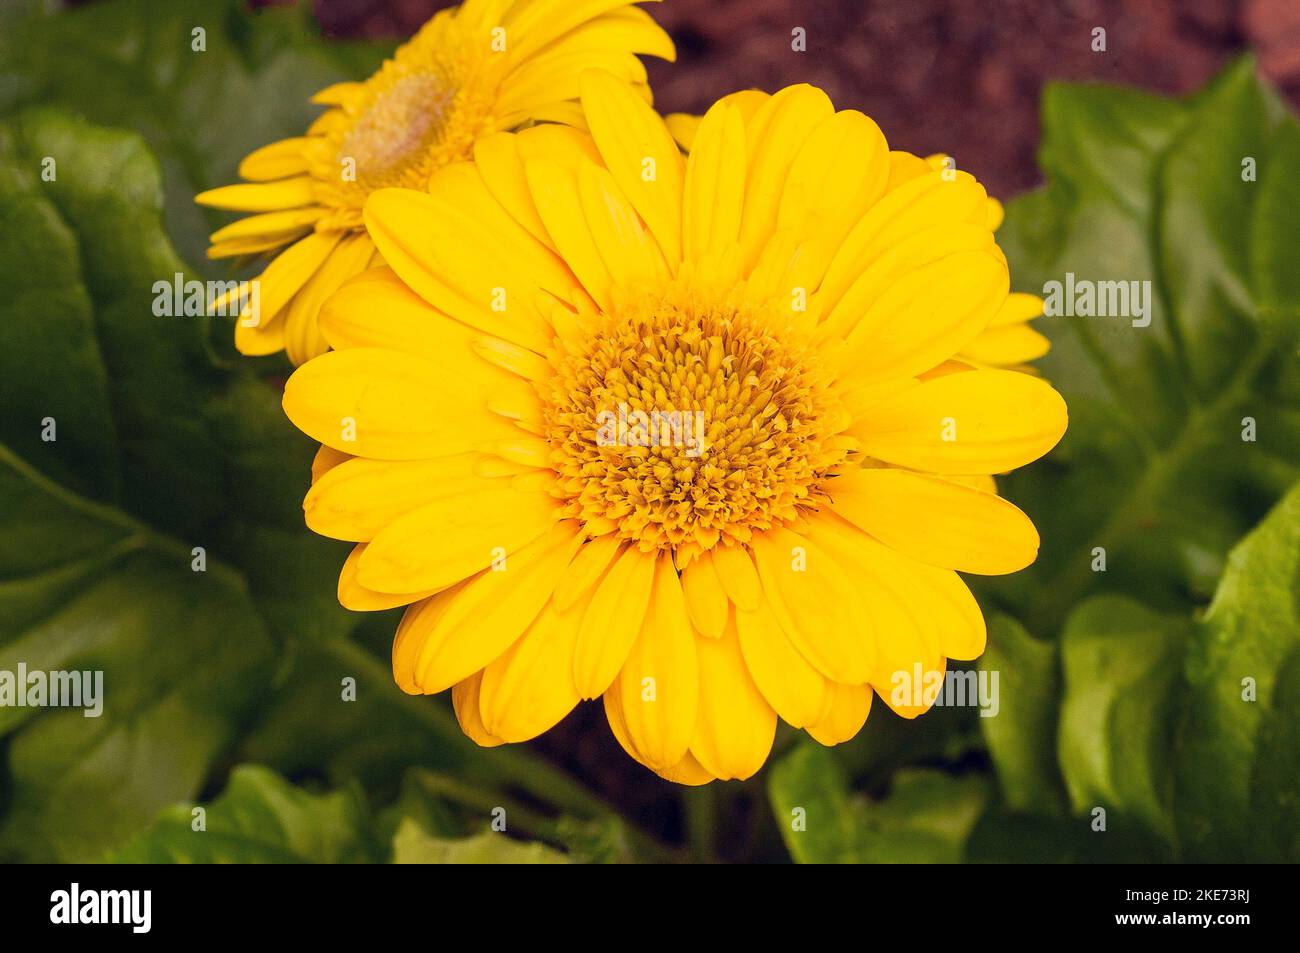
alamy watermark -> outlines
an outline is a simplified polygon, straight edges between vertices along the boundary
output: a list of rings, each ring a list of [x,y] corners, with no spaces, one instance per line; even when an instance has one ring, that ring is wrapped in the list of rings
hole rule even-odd
[[[601,410],[596,417],[596,442],[598,446],[654,447],[667,446],[683,448],[686,457],[699,457],[706,449],[705,411],[659,410],[646,411],[638,409],[630,410],[626,403],[620,402],[616,410]]]
[[[0,707],[81,707],[85,717],[100,717],[103,709],[103,671],[28,670],[25,663],[19,662],[16,670],[0,669]]]
[[[926,670],[918,661],[911,671],[896,670],[891,677],[891,704],[897,707],[978,707],[980,717],[995,717],[1000,709],[999,690],[999,672],[995,670]]]
[[[201,316],[205,315],[240,316],[240,324],[246,327],[259,327],[261,322],[260,280],[200,281],[196,279],[186,280],[182,273],[176,272],[170,281],[163,279],[155,282],[152,287],[154,296],[152,309],[155,316]]]
[[[1043,285],[1044,312],[1047,316],[1088,317],[1129,317],[1133,327],[1147,327],[1151,324],[1152,284],[1150,280],[1128,280],[1098,281],[1076,278],[1073,272],[1067,272],[1064,281],[1050,280]]]

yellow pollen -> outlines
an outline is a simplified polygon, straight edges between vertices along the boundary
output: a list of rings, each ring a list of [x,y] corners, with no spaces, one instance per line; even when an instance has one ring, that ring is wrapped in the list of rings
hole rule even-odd
[[[815,350],[774,313],[726,303],[707,304],[675,287],[663,293],[636,298],[592,319],[585,347],[552,357],[557,372],[544,396],[544,426],[567,515],[583,520],[592,531],[612,530],[645,550],[674,549],[681,559],[724,542],[744,545],[755,532],[795,520],[826,498],[824,482],[846,453],[833,436],[841,414]]]

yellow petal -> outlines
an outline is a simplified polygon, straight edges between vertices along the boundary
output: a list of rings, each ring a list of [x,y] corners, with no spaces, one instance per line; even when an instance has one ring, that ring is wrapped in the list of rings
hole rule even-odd
[[[633,759],[646,766],[650,767],[633,744],[624,720],[621,694],[617,681],[603,695],[603,705],[611,730],[619,744]],[[669,781],[690,786],[698,786],[716,779],[698,761],[693,754],[688,751],[678,763],[662,770],[650,769],[663,778]]]
[[[485,669],[480,692],[480,708],[485,729],[493,735],[509,742],[526,741],[553,727],[575,707],[580,699],[572,679],[573,658],[577,634],[576,618],[561,614],[548,604],[521,637]]]
[[[895,672],[908,671],[917,663],[941,667],[944,657],[971,659],[983,652],[987,632],[982,612],[964,582],[955,572],[924,564],[886,546],[850,524],[828,513],[810,521],[809,534],[859,582],[859,593],[871,619],[866,628],[875,633],[876,670],[871,679],[873,684],[886,683]]]
[[[587,541],[577,553],[557,584],[553,597],[557,609],[563,612],[592,590],[616,556],[623,541],[611,534]]]
[[[829,486],[832,497],[832,509],[890,547],[932,565],[974,573],[993,575],[1015,572],[1034,562],[1040,538],[1029,518],[1014,505],[997,496],[928,475],[896,469],[872,468],[855,470],[834,479]]]
[[[653,594],[639,634],[618,676],[623,718],[631,742],[652,770],[667,770],[682,760],[692,739],[698,710],[699,674],[695,637],[691,628],[678,578],[670,558],[662,556],[655,569]]]
[[[655,574],[656,557],[631,546],[620,554],[599,582],[582,618],[574,664],[574,681],[582,698],[596,698],[608,688],[627,658],[647,616]]]
[[[738,239],[743,208],[746,166],[745,131],[739,110],[725,101],[719,101],[706,113],[695,136],[695,144],[687,163],[684,187],[683,230],[683,247],[686,260],[697,262],[712,254],[717,254]]]
[[[328,346],[317,322],[321,304],[346,281],[365,271],[375,247],[364,234],[359,233],[343,239],[324,261],[291,302],[285,321],[285,335],[286,353],[292,363],[298,365],[324,352]]]
[[[458,722],[465,735],[482,747],[495,747],[504,743],[503,739],[492,736],[483,725],[480,710],[480,689],[483,673],[478,672],[454,686],[452,692],[453,705]]]
[[[255,150],[241,161],[238,171],[241,178],[256,181],[273,180],[306,173],[308,165],[302,150],[311,140],[306,137],[297,137],[272,143]]]
[[[718,638],[726,627],[729,613],[729,601],[715,569],[712,557],[708,552],[681,571],[681,582],[691,620],[699,633],[710,638]]]
[[[313,204],[314,196],[312,180],[309,176],[302,175],[267,183],[229,185],[202,192],[195,196],[195,202],[205,206],[233,211],[264,212],[297,208]]]
[[[854,737],[866,722],[872,702],[872,689],[865,685],[849,685],[829,683],[830,704],[827,710],[819,720],[806,726],[809,734],[820,743],[827,746],[837,745]]]
[[[1037,295],[1020,292],[1014,292],[1009,294],[1001,307],[989,324],[989,328],[998,328],[1025,322],[1041,316],[1044,311],[1044,300]]]
[[[824,708],[827,681],[794,647],[775,619],[767,606],[761,605],[754,611],[737,610],[735,618],[741,650],[752,678],[768,702],[786,722],[797,728],[806,726],[819,718]]]
[[[367,543],[358,543],[349,554],[341,570],[337,590],[338,600],[343,607],[352,611],[381,611],[423,601],[440,590],[427,590],[410,593],[384,593],[368,589],[360,584],[357,578],[357,568]]]
[[[770,751],[775,736],[776,714],[758,690],[742,656],[735,626],[731,624],[718,639],[697,639],[695,644],[699,669],[700,696],[695,730],[690,749],[705,769],[720,779],[747,779],[762,766]]]
[[[852,429],[866,455],[905,467],[941,474],[988,474],[1004,472],[1026,464],[1046,454],[1061,438],[1067,426],[1067,407],[1058,393],[1043,381],[1021,373],[1002,370],[977,370],[930,379],[871,408]]]
[[[542,610],[577,546],[577,525],[566,520],[529,544],[503,558],[462,585],[432,621],[415,616],[402,621],[412,629],[412,637],[421,643],[414,678],[426,693],[435,694],[488,664],[516,641]],[[566,668],[566,682],[572,680]]]
[[[813,239],[823,246],[826,261],[839,246],[847,232],[877,200],[884,191],[889,171],[888,147],[883,134],[875,122],[857,110],[843,110],[826,118],[810,132],[790,166],[782,191],[776,224],[777,228],[791,228],[800,239]]]
[[[311,227],[325,212],[319,206],[284,211],[272,212],[244,217],[212,233],[209,237],[209,241],[215,244],[237,239],[272,237],[277,238],[294,234],[303,229]]]
[[[856,684],[867,681],[874,669],[875,633],[864,627],[870,623],[859,600],[861,583],[851,577],[837,560],[811,540],[785,529],[775,529],[755,536],[752,547],[764,594],[776,620],[802,655],[829,679]]]
[[[1045,355],[1051,349],[1050,341],[1043,335],[1023,324],[998,327],[990,327],[965,344],[961,349],[960,356],[981,364],[1005,367],[1033,361]]]
[[[819,124],[834,114],[834,107],[823,91],[805,84],[783,88],[759,107],[746,129],[747,151],[749,159],[741,237],[747,263],[751,266],[757,259],[764,244],[775,230],[784,185],[791,166],[808,137]]]
[[[385,592],[409,592],[449,585],[482,570],[502,555],[510,555],[550,529],[557,515],[555,501],[545,492],[522,492],[512,487],[509,480],[483,480],[478,488],[461,491],[454,490],[391,523],[373,539],[360,560],[358,578],[365,587]]]
[[[278,317],[281,311],[304,286],[335,248],[345,233],[339,232],[314,232],[286,249],[272,261],[256,280],[259,286],[258,295],[250,295],[238,318],[237,327],[256,328],[270,317]],[[259,314],[253,314],[254,303],[258,306]]]
[[[549,329],[537,309],[536,294],[541,288],[565,300],[576,285],[571,273],[556,256],[525,229],[495,199],[472,162],[446,166],[431,178],[428,194],[399,189],[381,189],[370,195],[365,207],[365,223],[376,246],[403,281],[437,309],[487,333],[542,352],[549,343]]]
[[[613,283],[609,268],[599,250],[582,209],[576,168],[568,168],[549,158],[540,158],[526,162],[525,172],[530,191],[542,220],[554,244],[585,290],[602,310],[609,311],[612,306],[611,290]]]
[[[484,482],[477,472],[476,464],[483,457],[475,452],[417,461],[386,461],[358,457],[336,466],[314,483],[304,499],[303,507],[307,526],[320,535],[349,541],[368,541],[397,519],[427,504],[436,493],[477,487]]]
[[[607,170],[590,162],[585,162],[579,167],[578,188],[581,207],[593,240],[606,265],[615,285],[625,288],[646,284],[658,284],[668,276],[668,269],[660,249]]]
[[[681,217],[684,169],[681,154],[659,115],[639,97],[630,86],[607,72],[594,70],[582,74],[582,102],[591,132],[607,168],[656,239],[671,270],[681,261]]]
[[[467,391],[459,380],[442,373],[439,365],[415,355],[376,348],[359,347],[325,353],[297,369],[286,384],[283,400],[284,411],[295,426],[318,441],[348,453],[383,460],[424,459],[461,453],[515,437],[521,431],[486,408],[486,396]]]
[[[761,595],[761,587],[758,575],[751,557],[743,547],[735,546],[718,546],[711,551],[714,566],[721,584],[731,602],[741,609],[748,611],[753,611],[758,608]]]

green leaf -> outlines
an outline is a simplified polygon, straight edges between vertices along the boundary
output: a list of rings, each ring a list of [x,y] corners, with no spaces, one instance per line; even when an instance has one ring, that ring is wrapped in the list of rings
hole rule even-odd
[[[1097,863],[1170,863],[1173,859],[1172,850],[1157,835],[1120,817],[1108,817],[1105,830],[1094,829],[1092,815],[1069,817],[1011,813],[996,808],[982,816],[967,839],[964,861],[970,863],[1059,864]]]
[[[777,824],[792,857],[799,863],[950,863],[960,860],[963,844],[985,805],[988,788],[977,776],[955,777],[934,770],[906,769],[895,773],[888,796],[874,802],[852,798],[843,771],[830,751],[818,745],[803,742],[773,766],[767,785]]]
[[[380,63],[388,46],[319,41],[304,9],[264,9],[249,13],[240,0],[108,0],[6,26],[0,37],[0,110],[34,103],[55,104],[77,112],[96,123],[130,128],[141,133],[161,160],[167,192],[166,224],[187,261],[203,263],[207,234],[226,216],[196,207],[192,200],[195,192],[235,181],[239,159],[259,146],[302,133],[321,110],[308,102],[316,91],[337,81],[363,79]],[[194,30],[203,29],[204,51],[195,50]],[[226,273],[226,264],[217,262],[212,273]]]
[[[1064,805],[1064,793],[1056,756],[1056,745],[1060,683],[1056,646],[1033,639],[1016,621],[1000,614],[990,621],[987,649],[979,662],[979,671],[998,675],[998,707],[995,715],[978,719],[996,770],[1003,798],[1010,809],[1047,814],[1059,813]]]
[[[1055,637],[1069,609],[1095,590],[1127,593],[1162,610],[1180,612],[1209,597],[1231,547],[1300,475],[1300,366],[1295,359],[1300,313],[1293,260],[1300,243],[1300,221],[1291,213],[1300,169],[1299,127],[1257,80],[1250,60],[1242,60],[1191,101],[1175,101],[1106,87],[1052,86],[1044,96],[1042,163],[1048,186],[1011,203],[999,240],[1008,254],[1016,288],[1042,294],[1051,281],[1150,281],[1150,326],[1134,327],[1131,317],[1046,317],[1037,322],[1054,346],[1040,368],[1066,399],[1072,420],[1065,438],[1049,460],[1000,480],[1003,491],[1033,517],[1044,539],[1038,562],[1030,570],[990,582],[984,588],[1043,637]],[[1259,181],[1243,181],[1243,157],[1257,159]]]
[[[185,271],[162,230],[157,166],[139,139],[43,109],[0,124],[0,215],[4,236],[0,275],[0,403],[15,410],[0,417],[0,656],[0,669],[103,671],[103,716],[84,719],[80,711],[6,707],[0,713],[12,790],[0,826],[0,853],[26,859],[80,860],[96,856],[153,817],[161,806],[194,797],[270,693],[278,640],[343,634],[352,621],[332,600],[332,573],[308,579],[283,567],[327,564],[340,547],[302,532],[298,501],[312,447],[283,420],[275,393],[250,377],[214,366],[207,347],[208,319],[154,316],[152,283]],[[41,178],[43,156],[58,156],[54,180]]]
[[[1192,639],[1187,660],[1187,712],[1180,731],[1175,804],[1179,834],[1188,860],[1275,862],[1300,860],[1300,809],[1297,805],[1297,737],[1300,733],[1300,674],[1300,488],[1298,484],[1261,524],[1234,549],[1214,599]]]
[[[1191,624],[1179,617],[1163,616],[1123,596],[1098,596],[1084,603],[1071,614],[1060,643],[1064,690],[1060,719],[1059,760],[1074,811],[1085,814],[1099,806],[1141,822],[1168,840],[1173,834],[1171,807],[1174,734],[1182,693],[1181,665]]]
[[[562,864],[570,862],[565,855],[541,843],[524,843],[490,830],[469,838],[459,839],[447,839],[429,836],[414,820],[405,819],[394,837],[392,862],[402,864]]]
[[[183,805],[170,808],[149,828],[107,858],[112,863],[336,863],[373,862],[382,859],[372,839],[365,804],[355,790],[348,789],[320,795],[298,788],[261,766],[247,765],[235,769],[226,790],[207,806]]]

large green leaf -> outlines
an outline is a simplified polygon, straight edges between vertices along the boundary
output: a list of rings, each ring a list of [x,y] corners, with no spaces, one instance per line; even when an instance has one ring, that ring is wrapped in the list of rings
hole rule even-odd
[[[1099,595],[1078,607],[1070,617],[1061,641],[1064,692],[1060,717],[1059,758],[1074,812],[1084,815],[1099,806],[1139,821],[1166,838],[1172,838],[1171,798],[1175,727],[1182,695],[1181,667],[1190,623],[1181,617],[1160,615],[1125,597]]]
[[[1255,77],[1252,62],[1243,59],[1190,102],[1174,101],[1107,87],[1051,86],[1044,97],[1041,161],[1049,185],[1010,204],[1001,237],[1017,288],[1042,294],[1049,281],[1151,281],[1150,326],[1138,327],[1127,317],[1047,317],[1039,322],[1054,344],[1040,368],[1068,400],[1071,418],[1066,438],[1049,460],[1005,478],[1004,490],[1033,516],[1043,535],[1043,548],[1034,568],[986,586],[1035,632],[1053,638],[1070,608],[1093,590],[1123,591],[1163,609],[1180,611],[1209,596],[1229,548],[1300,474],[1300,367],[1295,358],[1300,309],[1293,260],[1300,241],[1300,220],[1293,213],[1300,154],[1298,128]],[[1257,181],[1243,181],[1247,157],[1255,161]]]
[[[1300,862],[1300,806],[1297,801],[1300,724],[1300,484],[1233,552],[1210,609],[1192,637],[1187,662],[1187,707],[1179,738],[1175,807],[1179,835],[1188,860]]]
[[[1060,688],[1058,653],[1055,646],[1032,638],[1019,624],[1001,614],[990,621],[988,647],[979,664],[980,671],[998,675],[998,707],[994,715],[977,719],[994,763],[1005,804],[1012,809],[1047,814],[1060,812],[1064,801],[1063,785],[1057,765],[1056,744]]]
[[[906,769],[895,773],[887,797],[871,802],[851,796],[843,770],[830,750],[806,741],[784,756],[771,771],[767,787],[777,822],[792,857],[800,863],[901,863],[956,862],[961,858],[964,843],[987,799],[987,787],[979,776],[956,777],[934,770]]]
[[[451,839],[430,836],[414,821],[407,819],[398,829],[393,842],[393,862],[403,864],[561,864],[570,862],[563,853],[537,842],[525,843],[489,830],[469,838]]]
[[[130,128],[142,134],[161,160],[167,192],[166,222],[185,260],[201,264],[207,235],[221,216],[193,205],[195,192],[234,181],[239,160],[255,147],[302,133],[321,109],[308,103],[312,94],[333,82],[365,78],[388,48],[377,45],[319,41],[308,19],[309,3],[294,9],[272,8],[249,12],[242,0],[106,0],[69,11],[8,24],[0,39],[0,109],[31,103],[56,104],[75,111],[96,123]],[[203,30],[203,51],[195,50],[195,30]],[[224,273],[226,266],[218,262],[213,273]]]
[[[176,805],[163,812],[153,825],[107,858],[114,863],[344,863],[381,860],[382,854],[375,841],[365,803],[353,788],[320,795],[298,788],[263,767],[248,765],[235,769],[223,794],[208,805]]]
[[[82,718],[80,711],[7,708],[0,712],[12,789],[0,833],[4,853],[36,859],[85,859],[112,845],[167,804],[194,796],[269,693],[276,641],[342,634],[352,622],[332,599],[332,572],[307,577],[284,566],[338,566],[339,547],[303,532],[297,502],[312,449],[283,419],[275,394],[255,379],[214,366],[206,346],[207,318],[154,316],[152,283],[185,271],[162,231],[157,167],[137,136],[97,128],[55,112],[38,110],[0,125],[0,233],[4,235],[0,278],[0,403],[15,410],[0,418],[0,668],[103,670],[106,696],[102,718]],[[41,178],[46,156],[55,158],[53,180]]]

